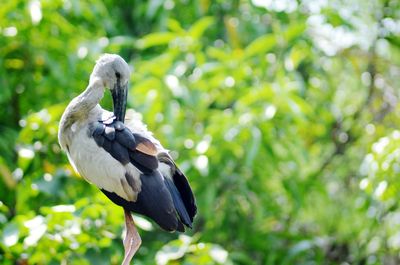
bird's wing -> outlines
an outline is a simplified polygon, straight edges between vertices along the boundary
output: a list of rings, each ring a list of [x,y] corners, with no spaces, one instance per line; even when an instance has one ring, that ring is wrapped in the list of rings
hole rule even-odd
[[[159,142],[147,133],[143,131],[135,132],[135,128],[129,128],[123,123],[112,118],[105,120],[97,121],[90,124],[90,132],[97,145],[105,150],[114,158],[119,161],[122,165],[126,166],[131,164],[139,170],[142,174],[140,175],[141,189],[135,202],[127,201],[120,197],[112,191],[102,190],[114,202],[135,212],[146,215],[153,219],[163,228],[167,230],[175,230],[184,231],[183,223],[191,228],[195,209],[194,197],[186,178],[177,168],[175,164],[168,154],[161,152],[163,150]],[[166,166],[170,168],[170,174],[166,174],[164,170],[160,170]],[[189,198],[188,202],[184,201]]]
[[[90,129],[91,134],[98,146],[104,149],[113,157],[124,165],[131,163],[143,173],[149,173],[158,168],[157,151],[158,153],[156,146],[148,139],[139,134],[131,132],[122,122],[115,120],[113,116],[107,120],[94,122],[90,124]]]

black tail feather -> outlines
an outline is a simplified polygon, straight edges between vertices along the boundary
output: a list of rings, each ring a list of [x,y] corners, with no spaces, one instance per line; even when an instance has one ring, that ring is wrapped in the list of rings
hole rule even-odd
[[[183,201],[180,193],[175,185],[172,180],[167,177],[164,177],[164,181],[172,197],[175,208],[179,216],[181,221],[187,226],[191,228],[192,228],[192,221],[190,218]]]
[[[176,170],[173,176],[173,180],[175,185],[181,196],[183,202],[190,219],[191,223],[193,222],[193,219],[197,212],[197,208],[194,196],[191,188],[186,177],[179,169],[180,168],[176,168]]]
[[[164,173],[164,178],[169,182],[167,185],[169,190],[171,194],[174,198],[174,205],[176,208],[182,222],[187,226],[192,227],[192,223],[195,216],[197,212],[197,208],[194,196],[192,190],[186,177],[180,170],[176,165],[172,158],[167,153],[163,152],[157,155],[160,162],[166,164],[170,168],[172,175],[172,179],[168,173]]]

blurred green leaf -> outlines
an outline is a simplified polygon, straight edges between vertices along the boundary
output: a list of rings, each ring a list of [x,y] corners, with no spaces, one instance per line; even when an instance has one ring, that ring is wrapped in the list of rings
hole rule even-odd
[[[174,33],[166,32],[160,32],[156,33],[153,33],[148,35],[143,38],[138,40],[136,44],[136,46],[140,49],[145,49],[156,46],[165,45],[177,37],[178,36]]]
[[[211,17],[204,17],[194,23],[191,27],[188,33],[189,35],[195,39],[199,39],[204,34],[205,30],[211,26],[213,23],[214,25],[214,19]]]
[[[260,37],[256,39],[252,42],[245,48],[244,53],[245,57],[248,58],[253,56],[260,55],[264,54],[271,50],[276,44],[277,43],[276,38],[274,35],[266,35]]]

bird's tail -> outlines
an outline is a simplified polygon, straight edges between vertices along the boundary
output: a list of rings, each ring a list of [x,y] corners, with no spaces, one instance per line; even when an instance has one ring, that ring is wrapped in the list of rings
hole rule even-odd
[[[187,211],[181,195],[174,183],[172,179],[165,177],[164,180],[173,200],[174,205],[181,222],[185,225],[191,228],[192,228],[192,220],[190,219],[188,211]]]
[[[192,228],[193,219],[197,212],[197,208],[194,196],[191,188],[186,177],[180,170],[176,165],[170,156],[166,153],[159,153],[158,156],[159,161],[166,164],[170,170],[170,172],[167,171],[162,173],[164,176],[164,181],[166,186],[172,197],[174,206],[179,217],[181,227],[178,228],[179,231],[184,230],[183,225]]]

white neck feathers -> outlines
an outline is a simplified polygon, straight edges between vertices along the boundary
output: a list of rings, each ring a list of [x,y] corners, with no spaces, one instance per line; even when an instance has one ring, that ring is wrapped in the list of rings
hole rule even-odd
[[[87,119],[91,110],[95,108],[103,97],[105,88],[104,85],[100,79],[91,79],[89,84],[85,91],[71,101],[65,110],[62,116],[60,121],[59,136],[59,140],[62,146],[63,147],[65,141],[69,134],[68,132],[73,124],[80,121]]]

